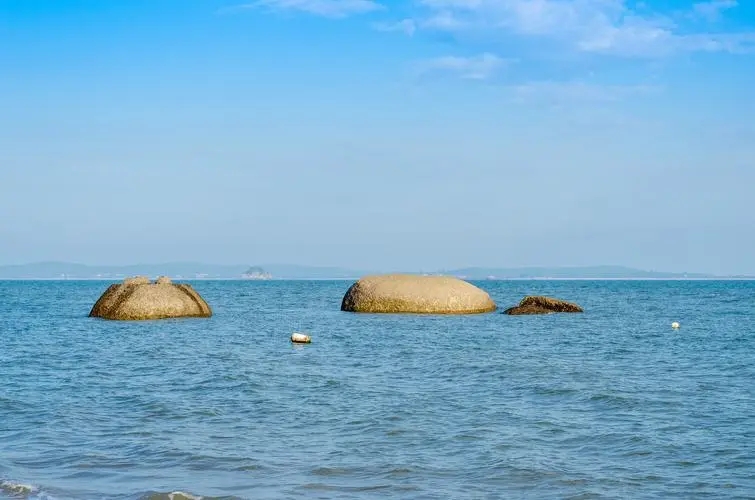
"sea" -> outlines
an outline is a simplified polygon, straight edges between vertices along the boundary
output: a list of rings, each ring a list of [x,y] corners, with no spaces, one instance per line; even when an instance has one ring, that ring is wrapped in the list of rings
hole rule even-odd
[[[496,313],[460,316],[354,314],[340,311],[340,302],[351,281],[196,281],[191,284],[213,307],[213,318],[122,322],[88,318],[90,308],[110,283],[99,281],[0,281],[0,499],[291,499],[388,498],[415,499],[755,499],[755,281],[493,281],[476,282],[500,305]],[[500,312],[530,294],[548,295],[580,303],[585,313],[511,317]],[[289,336],[296,331],[310,334],[312,344],[293,345]]]

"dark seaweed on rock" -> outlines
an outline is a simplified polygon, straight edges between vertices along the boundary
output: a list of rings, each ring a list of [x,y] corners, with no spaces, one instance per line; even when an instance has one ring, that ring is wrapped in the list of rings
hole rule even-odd
[[[551,313],[580,313],[584,310],[578,305],[573,303],[558,299],[542,296],[526,296],[517,306],[507,309],[502,313],[510,315],[550,314]]]

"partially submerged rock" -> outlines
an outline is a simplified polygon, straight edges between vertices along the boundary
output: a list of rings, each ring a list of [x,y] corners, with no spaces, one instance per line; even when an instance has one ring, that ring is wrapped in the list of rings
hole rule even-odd
[[[573,303],[558,299],[542,296],[527,296],[516,306],[505,310],[503,314],[516,315],[544,314],[557,313],[580,313],[584,310],[578,305]]]
[[[405,274],[390,274],[363,277],[350,287],[342,299],[341,311],[373,313],[418,313],[441,314],[468,314],[492,312],[497,306],[486,292],[471,284],[458,278],[445,276],[425,276]]]
[[[125,280],[120,284],[114,284],[109,287],[93,306],[89,316],[115,320],[146,320],[188,317],[209,317],[213,315],[209,306],[189,284],[173,284],[169,278],[165,277],[158,278],[155,283],[151,283],[147,277],[133,277]]]

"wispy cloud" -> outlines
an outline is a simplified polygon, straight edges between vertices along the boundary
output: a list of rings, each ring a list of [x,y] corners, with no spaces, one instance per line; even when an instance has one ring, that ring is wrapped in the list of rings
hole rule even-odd
[[[466,27],[466,23],[460,19],[450,10],[441,10],[422,20],[421,25],[424,28],[428,28],[449,31],[453,31],[462,29]]]
[[[417,28],[415,21],[412,19],[404,19],[398,22],[380,23],[376,23],[372,26],[379,31],[390,32],[402,32],[411,37],[415,32]]]
[[[696,3],[693,5],[692,12],[695,16],[711,22],[717,21],[722,17],[722,13],[726,10],[734,8],[738,6],[738,0],[712,0],[710,1]]]
[[[681,24],[673,12],[653,12],[649,7],[631,6],[626,0],[417,0],[413,27],[418,30],[427,29],[455,32],[466,31],[485,34],[493,38],[497,35],[515,35],[526,38],[549,40],[580,52],[608,54],[629,57],[660,57],[684,51],[715,51],[739,53],[752,51],[754,31],[739,33],[723,33],[694,30],[689,21],[689,15],[709,21],[718,20],[724,11],[737,6],[736,0],[713,0],[695,4],[687,13],[687,26]]]
[[[440,57],[422,61],[418,65],[420,74],[434,73],[438,72],[440,73],[451,74],[463,79],[484,80],[488,79],[505,66],[513,62],[490,53],[482,53],[484,54],[470,57],[448,56]]]
[[[545,102],[551,104],[580,103],[589,102],[618,102],[631,97],[654,94],[661,91],[663,87],[652,85],[615,85],[591,83],[580,81],[538,81],[506,87],[512,94],[515,101],[522,102]]]
[[[675,37],[676,46],[683,50],[690,51],[713,52],[726,52],[734,54],[750,54],[755,53],[755,32],[749,32],[745,33],[730,33],[689,35],[679,36]]]
[[[467,27],[464,22],[455,17],[450,11],[440,11],[427,17],[421,18],[406,18],[399,21],[389,22],[374,23],[373,26],[376,30],[386,32],[402,32],[409,36],[413,36],[416,31],[420,29],[431,29],[445,31],[453,31],[460,30]]]
[[[352,15],[363,14],[383,9],[383,5],[373,0],[259,0],[255,2],[237,6],[236,9],[243,9],[264,8],[272,10],[285,11],[300,11],[315,15],[332,18],[344,18]]]

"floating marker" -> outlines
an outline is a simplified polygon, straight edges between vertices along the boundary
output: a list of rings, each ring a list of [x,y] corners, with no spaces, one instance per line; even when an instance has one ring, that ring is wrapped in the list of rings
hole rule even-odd
[[[311,343],[311,336],[300,333],[293,333],[291,336],[291,342],[296,343]]]
[[[680,328],[680,324],[677,322],[673,322],[671,325],[672,328],[674,329],[678,329]]]

